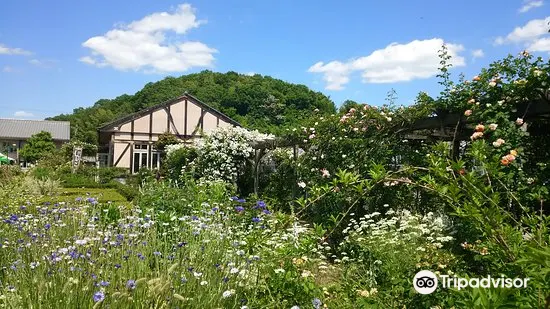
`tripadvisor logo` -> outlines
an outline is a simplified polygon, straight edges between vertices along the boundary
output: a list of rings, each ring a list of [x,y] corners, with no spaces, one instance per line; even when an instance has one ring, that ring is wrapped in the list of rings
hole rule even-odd
[[[421,294],[430,294],[436,290],[438,283],[438,279],[436,275],[432,272],[428,270],[422,270],[415,275],[413,279],[413,285],[416,291]]]
[[[484,278],[468,278],[452,277],[448,275],[439,275],[439,278],[432,272],[428,270],[421,270],[413,277],[413,286],[416,291],[421,294],[431,294],[437,289],[439,281],[441,281],[442,288],[455,288],[459,290],[469,287],[474,288],[526,288],[530,278],[520,278],[492,277],[489,275]]]

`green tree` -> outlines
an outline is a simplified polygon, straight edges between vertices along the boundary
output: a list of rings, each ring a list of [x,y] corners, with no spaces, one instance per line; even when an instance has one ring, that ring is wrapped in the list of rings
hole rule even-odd
[[[181,142],[175,135],[169,132],[162,133],[159,137],[157,142],[155,142],[155,148],[160,151],[164,151],[166,146],[168,145],[177,144]]]
[[[27,142],[20,151],[20,156],[26,160],[27,162],[34,163],[41,158],[54,151],[55,151],[56,147],[53,141],[51,133],[44,131],[38,133],[31,136],[27,141]]]
[[[336,112],[334,104],[329,98],[320,92],[316,92],[303,85],[291,84],[281,80],[258,74],[250,76],[234,72],[220,73],[205,70],[199,73],[191,74],[178,77],[168,77],[160,81],[146,84],[142,89],[133,95],[124,94],[114,99],[102,99],[98,101],[91,107],[74,109],[72,113],[55,116],[51,120],[71,121],[71,136],[77,140],[93,144],[97,144],[97,128],[102,124],[123,116],[177,97],[187,92],[209,105],[219,110],[248,128],[255,129],[269,133],[280,133],[290,126],[294,126],[315,114],[330,114]]]

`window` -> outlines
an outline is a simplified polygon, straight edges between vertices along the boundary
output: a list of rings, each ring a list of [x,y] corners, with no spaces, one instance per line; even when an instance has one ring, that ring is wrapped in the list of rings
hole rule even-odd
[[[150,168],[155,169],[160,168],[160,158],[161,160],[160,152],[156,151],[152,145],[144,144],[134,144],[134,151],[132,161],[132,173],[137,173],[142,168]]]
[[[134,147],[135,150],[148,150],[148,146],[150,145],[144,144],[135,144]]]

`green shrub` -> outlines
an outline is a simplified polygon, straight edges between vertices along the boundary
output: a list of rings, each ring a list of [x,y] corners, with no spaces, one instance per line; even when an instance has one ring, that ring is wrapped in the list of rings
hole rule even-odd
[[[166,155],[162,164],[161,173],[166,176],[169,180],[174,181],[178,181],[183,173],[183,169],[187,167],[192,162],[197,158],[198,154],[195,148],[191,147],[183,146],[185,147],[180,147],[175,150],[171,151]]]
[[[138,188],[130,185],[123,184],[117,181],[113,180],[107,184],[108,187],[113,188],[120,194],[126,198],[126,200],[131,201],[135,199],[135,198],[139,196],[140,192]]]
[[[46,177],[40,178],[36,178],[29,175],[24,178],[22,185],[22,189],[29,193],[33,195],[51,195],[57,192],[60,186],[59,180],[54,179]]]
[[[9,183],[22,174],[22,172],[19,166],[5,165],[0,165],[0,186]]]

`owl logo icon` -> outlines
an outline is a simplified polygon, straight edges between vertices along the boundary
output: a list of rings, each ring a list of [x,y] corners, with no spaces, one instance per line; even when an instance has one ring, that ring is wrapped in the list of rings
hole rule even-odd
[[[415,275],[413,279],[413,286],[416,291],[421,294],[430,294],[437,289],[438,281],[437,276],[432,272],[428,270],[422,270]]]

